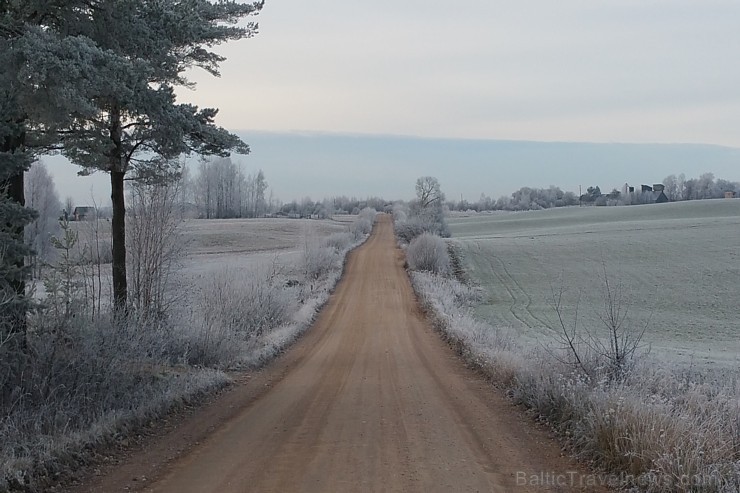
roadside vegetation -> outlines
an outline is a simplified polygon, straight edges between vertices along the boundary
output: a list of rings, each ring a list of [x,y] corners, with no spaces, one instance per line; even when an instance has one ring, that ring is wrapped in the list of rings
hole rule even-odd
[[[550,298],[551,312],[548,341],[537,345],[526,342],[508,328],[491,326],[473,314],[474,308],[482,302],[485,292],[448,267],[460,263],[453,242],[448,246],[442,238],[425,232],[406,241],[407,236],[398,234],[399,241],[406,251],[411,280],[420,302],[441,334],[474,367],[485,373],[517,403],[525,406],[535,418],[556,430],[574,455],[602,472],[600,481],[615,488],[654,493],[681,492],[737,492],[740,487],[740,372],[732,368],[708,369],[673,365],[653,357],[643,338],[650,319],[633,319],[621,279],[604,264],[592,277],[599,280],[602,302],[597,325],[584,326],[579,314],[579,303],[569,300],[554,282]],[[397,231],[406,232],[404,211],[397,206]]]

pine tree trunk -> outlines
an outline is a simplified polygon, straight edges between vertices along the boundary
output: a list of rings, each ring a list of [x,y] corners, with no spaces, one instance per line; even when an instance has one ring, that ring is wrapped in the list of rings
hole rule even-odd
[[[112,234],[112,273],[114,308],[116,315],[127,314],[127,277],[125,231],[125,207],[124,180],[126,168],[123,158],[122,143],[123,131],[121,125],[121,109],[115,106],[110,111],[110,137],[114,147],[110,157],[111,194],[112,204],[112,218],[111,222]]]
[[[110,171],[111,181],[111,194],[113,214],[111,223],[112,229],[112,260],[113,288],[114,306],[116,313],[125,313],[127,304],[126,252],[125,245],[125,211],[124,188],[124,180],[125,172],[117,171]]]

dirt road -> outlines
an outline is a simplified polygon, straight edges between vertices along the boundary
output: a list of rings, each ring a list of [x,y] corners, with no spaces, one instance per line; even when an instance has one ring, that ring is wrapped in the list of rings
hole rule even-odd
[[[164,493],[211,492],[340,492],[363,491],[392,492],[477,491],[481,492],[578,491],[570,482],[575,464],[562,456],[558,446],[475,373],[471,372],[431,329],[419,311],[403,265],[403,253],[396,247],[390,219],[382,216],[370,240],[350,257],[343,280],[309,333],[286,355],[260,375],[218,399],[164,439],[86,487],[88,491],[120,491],[124,488]]]

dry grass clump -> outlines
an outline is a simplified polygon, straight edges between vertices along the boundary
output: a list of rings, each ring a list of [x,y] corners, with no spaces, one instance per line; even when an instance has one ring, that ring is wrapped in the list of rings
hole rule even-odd
[[[228,367],[235,364],[248,353],[264,333],[274,330],[288,323],[292,314],[296,309],[297,302],[294,288],[286,288],[284,278],[275,270],[273,265],[263,264],[235,272],[224,270],[204,279],[199,287],[201,293],[191,320],[186,323],[179,339],[183,345],[181,350],[182,358],[187,364],[217,367]]]
[[[574,453],[604,471],[604,478],[611,486],[653,493],[676,492],[707,492],[726,493],[740,491],[740,373],[731,370],[708,372],[673,368],[659,362],[641,360],[620,380],[604,378],[595,381],[567,364],[566,354],[557,354],[558,348],[531,348],[519,343],[505,330],[489,326],[471,316],[470,307],[476,298],[476,290],[446,277],[413,271],[411,278],[422,305],[432,317],[436,327],[457,347],[470,363],[487,372],[495,383],[505,388],[515,401],[528,407],[534,415],[561,433]]]

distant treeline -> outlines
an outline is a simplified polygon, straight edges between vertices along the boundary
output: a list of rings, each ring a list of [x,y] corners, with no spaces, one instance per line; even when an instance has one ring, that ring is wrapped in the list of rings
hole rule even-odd
[[[268,186],[262,169],[253,174],[245,174],[239,165],[227,157],[204,159],[200,162],[194,175],[189,168],[183,168],[180,185],[181,204],[188,210],[188,215],[209,219],[216,218],[238,218],[261,217],[269,211],[271,205],[266,193]]]
[[[338,196],[317,201],[313,201],[309,196],[299,201],[293,201],[281,205],[275,212],[293,217],[306,217],[325,218],[337,214],[358,214],[363,209],[368,207],[377,211],[384,211],[389,201],[376,197],[372,197],[365,199],[359,199],[355,197]]]
[[[670,175],[664,179],[662,183],[665,187],[665,193],[670,201],[695,200],[724,198],[726,193],[730,192],[736,196],[740,195],[740,182],[734,182],[719,178],[715,179],[713,173],[704,173],[699,178],[687,179],[684,174],[677,175]]]
[[[661,183],[662,187],[656,187],[651,184],[644,191],[642,185],[632,186],[625,184],[621,190],[614,188],[611,192],[602,193],[600,186],[590,186],[583,195],[579,196],[572,192],[564,192],[559,187],[539,188],[523,187],[509,196],[501,196],[497,201],[482,193],[478,201],[472,202],[465,200],[447,202],[448,209],[455,211],[493,211],[497,210],[510,211],[536,210],[578,205],[614,206],[653,203],[659,200],[661,188],[667,201],[679,201],[724,198],[728,192],[733,196],[740,196],[740,182],[734,182],[723,179],[716,179],[712,173],[706,173],[697,178],[686,179],[684,174],[667,176]]]
[[[203,159],[194,169],[183,167],[179,184],[179,203],[188,216],[209,219],[240,218],[250,218],[280,215],[291,217],[302,217],[325,218],[337,214],[358,214],[363,209],[367,207],[383,211],[388,201],[375,197],[364,199],[342,196],[315,201],[308,197],[286,203],[282,202],[274,196],[268,185],[265,173],[261,170],[251,174],[245,173],[240,164],[227,157]]]

